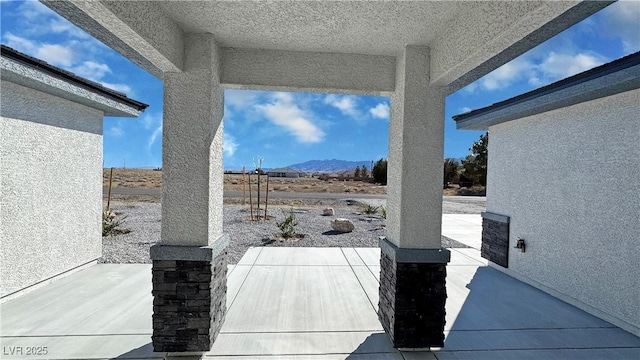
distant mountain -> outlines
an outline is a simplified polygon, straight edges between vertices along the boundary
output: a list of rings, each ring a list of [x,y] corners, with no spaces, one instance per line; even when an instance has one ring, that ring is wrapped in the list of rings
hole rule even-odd
[[[357,161],[350,161],[342,160],[333,159],[329,160],[312,160],[305,162],[297,164],[293,164],[288,166],[287,167],[301,171],[308,172],[335,172],[345,170],[350,170],[356,168],[357,166],[361,166],[365,165],[370,172],[371,168],[371,160]]]

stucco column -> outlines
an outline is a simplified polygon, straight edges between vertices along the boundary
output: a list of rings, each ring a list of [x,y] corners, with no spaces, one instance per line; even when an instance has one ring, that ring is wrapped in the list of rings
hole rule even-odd
[[[220,85],[220,67],[219,50],[211,34],[187,34],[185,38],[184,72],[164,73],[163,174],[161,242],[152,247],[154,311],[153,320],[153,345],[156,352],[201,352],[210,350],[223,322],[226,309],[226,272],[227,268],[226,249],[229,239],[222,233],[223,177],[222,157],[223,153],[223,90]]]
[[[391,119],[389,140],[387,214],[387,237],[381,241],[381,272],[379,318],[395,347],[407,349],[420,349],[443,346],[446,264],[449,260],[449,251],[441,247],[444,110],[445,94],[443,89],[430,86],[429,47],[407,46],[397,59],[396,78],[396,87],[391,99]]]

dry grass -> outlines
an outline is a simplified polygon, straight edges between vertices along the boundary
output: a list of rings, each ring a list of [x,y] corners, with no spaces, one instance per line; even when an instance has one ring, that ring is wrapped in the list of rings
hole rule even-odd
[[[351,193],[374,194],[386,194],[386,187],[370,183],[347,181],[344,182],[335,180],[327,181],[320,180],[316,178],[301,178],[293,179],[273,177],[269,179],[269,190],[274,191],[308,193]],[[141,188],[161,188],[162,184],[162,172],[149,169],[114,169],[113,174],[113,187]],[[228,190],[243,191],[243,182],[241,174],[224,174],[224,189]],[[104,169],[103,174],[103,186],[108,186],[109,182],[110,169]],[[251,186],[254,191],[257,191],[258,178],[254,174],[251,178]],[[261,178],[261,191],[265,191],[267,178],[264,174]],[[246,190],[249,190],[248,176],[245,176]]]
[[[112,186],[115,187],[140,188],[161,188],[162,181],[161,177],[163,172],[149,169],[129,169],[113,168],[113,175]],[[103,186],[108,187],[111,168],[105,168],[103,171]]]
[[[367,182],[330,180],[326,181],[315,178],[269,178],[269,191],[308,193],[339,193],[362,194],[386,194],[386,187]],[[113,187],[142,188],[159,189],[162,185],[162,172],[149,169],[127,169],[115,168],[113,172]],[[485,192],[485,187],[477,186],[469,188],[453,186],[443,190],[443,195],[476,195],[483,196]],[[242,174],[224,174],[224,190],[243,191]],[[103,186],[108,186],[110,169],[103,169]],[[258,176],[252,175],[251,180],[251,186],[254,192],[257,191]],[[261,178],[261,192],[266,191],[266,177],[264,174]],[[248,182],[248,177],[245,177],[247,192],[249,187]]]

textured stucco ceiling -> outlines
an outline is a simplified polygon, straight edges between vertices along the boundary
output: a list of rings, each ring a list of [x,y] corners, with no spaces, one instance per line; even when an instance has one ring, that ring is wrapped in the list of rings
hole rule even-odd
[[[313,60],[319,74],[333,73],[336,63],[341,64],[342,74],[350,72],[344,61],[354,66],[353,59],[345,55],[372,56],[369,63],[388,63],[386,59],[373,56],[398,57],[408,45],[429,47],[431,84],[445,86],[452,92],[475,80],[609,4],[605,1],[463,1],[313,1],[293,0],[271,1],[93,1],[77,0],[61,1],[41,0],[48,6],[160,78],[163,73],[184,70],[184,41],[192,33],[212,34],[218,47],[226,49],[225,54],[235,51],[250,65],[253,57],[260,56],[264,69],[276,70],[268,60],[287,59],[288,63],[278,69],[289,73],[289,65],[301,71],[308,67],[309,59],[291,63],[296,51]],[[257,82],[254,75],[250,79],[232,84],[242,86],[301,86],[298,82],[277,81],[278,84]],[[237,65],[237,61],[225,64],[225,72],[245,73],[251,69]],[[323,76],[306,85],[312,89],[327,89]],[[368,86],[351,89],[361,91],[387,91],[389,86]],[[271,79],[282,79],[284,75],[272,72]],[[331,59],[319,53],[336,55]]]
[[[428,1],[410,2],[333,2],[301,1],[257,2],[166,1],[161,4],[162,10],[182,27],[185,32],[208,32],[213,34],[221,46],[230,47],[306,51],[333,52],[387,55],[397,55],[404,44],[427,45],[433,41],[437,34],[455,22],[455,18],[475,7],[474,3],[464,2],[432,2]]]

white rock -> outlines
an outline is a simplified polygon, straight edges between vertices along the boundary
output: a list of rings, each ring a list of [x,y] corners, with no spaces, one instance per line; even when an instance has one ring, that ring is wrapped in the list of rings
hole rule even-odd
[[[342,218],[337,218],[333,220],[332,219],[331,225],[332,229],[336,231],[345,233],[350,232],[352,232],[355,228],[355,227],[352,221],[348,219]]]
[[[325,216],[334,216],[334,209],[332,208],[325,208],[323,211],[322,215]]]

